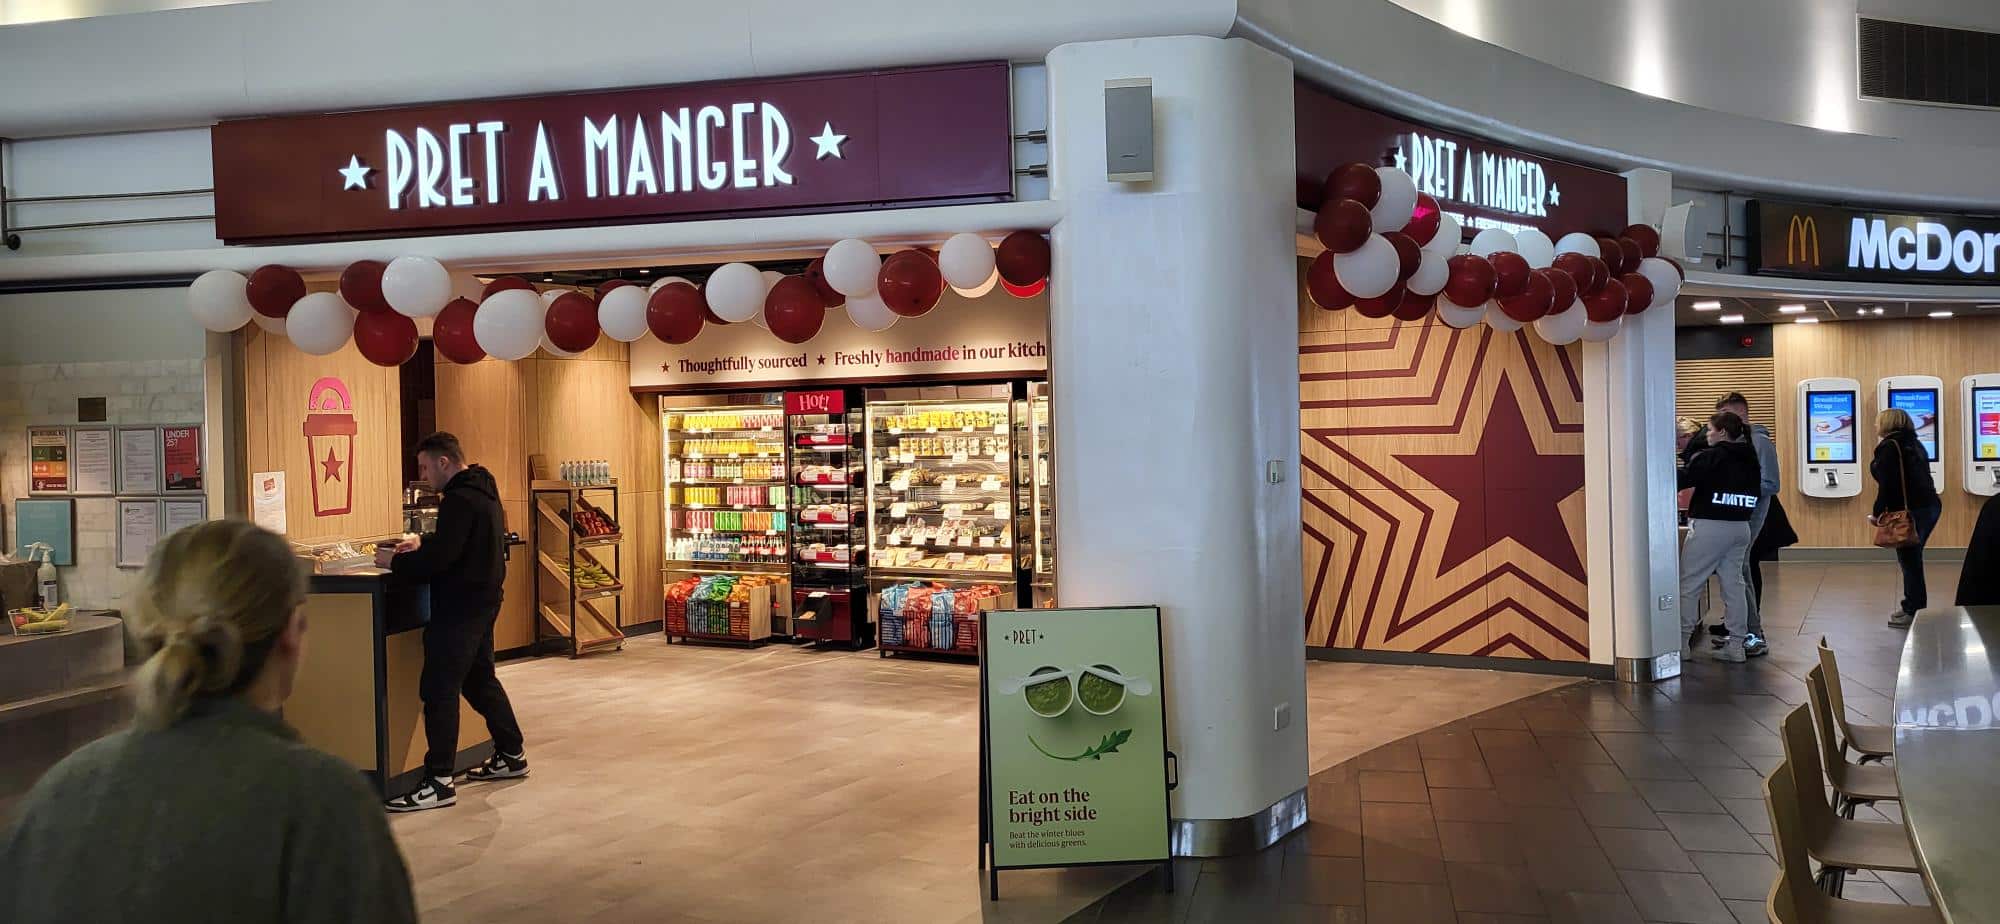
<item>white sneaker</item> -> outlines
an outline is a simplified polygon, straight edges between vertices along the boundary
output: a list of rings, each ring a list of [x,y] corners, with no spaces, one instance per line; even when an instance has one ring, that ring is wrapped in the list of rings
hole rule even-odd
[[[406,813],[447,807],[455,804],[455,787],[449,782],[427,776],[417,787],[405,794],[386,801],[383,806],[391,813]]]
[[[1730,663],[1744,663],[1747,659],[1742,638],[1731,637],[1723,647],[1714,653],[1715,660]]]

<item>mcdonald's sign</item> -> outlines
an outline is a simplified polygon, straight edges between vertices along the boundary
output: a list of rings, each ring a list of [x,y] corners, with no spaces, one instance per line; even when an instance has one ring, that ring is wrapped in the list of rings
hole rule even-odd
[[[2000,217],[1960,215],[1918,215],[1883,213],[1825,205],[1753,199],[1745,203],[1749,227],[1749,261],[1754,274],[1839,280],[1966,284],[2000,282]]]

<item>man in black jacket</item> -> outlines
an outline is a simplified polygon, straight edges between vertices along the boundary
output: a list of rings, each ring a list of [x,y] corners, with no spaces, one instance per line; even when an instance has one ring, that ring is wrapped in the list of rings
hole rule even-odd
[[[479,465],[467,466],[458,439],[441,431],[425,438],[418,446],[419,470],[425,480],[441,493],[435,533],[392,549],[377,550],[377,563],[395,574],[430,583],[430,619],[423,631],[425,659],[420,681],[427,744],[425,779],[412,790],[385,803],[391,813],[446,807],[455,803],[454,771],[458,748],[459,700],[461,694],[486,721],[496,750],[491,759],[466,773],[469,782],[521,777],[528,774],[519,725],[494,668],[493,628],[503,597],[505,520],[493,476]]]
[[[1744,561],[1751,543],[1750,523],[1758,508],[1760,497],[1760,468],[1757,453],[1747,440],[1748,429],[1741,417],[1729,412],[1719,412],[1712,417],[1706,435],[1707,446],[1693,455],[1679,473],[1679,487],[1693,489],[1688,508],[1690,531],[1681,548],[1682,637],[1689,640],[1689,656],[1699,638],[1700,614],[1697,601],[1711,574],[1720,579],[1725,624],[1730,638],[1716,654],[1718,661],[1744,662],[1749,600]]]

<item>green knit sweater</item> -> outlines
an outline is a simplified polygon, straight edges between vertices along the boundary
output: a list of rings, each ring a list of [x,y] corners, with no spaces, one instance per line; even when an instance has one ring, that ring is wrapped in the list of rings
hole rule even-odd
[[[354,768],[299,741],[295,732],[277,717],[232,698],[198,702],[185,719],[165,730],[125,729],[84,747],[52,768],[20,805],[17,819],[0,839],[0,923],[172,924],[178,922],[362,922],[392,924],[417,921],[408,873],[377,799]]]

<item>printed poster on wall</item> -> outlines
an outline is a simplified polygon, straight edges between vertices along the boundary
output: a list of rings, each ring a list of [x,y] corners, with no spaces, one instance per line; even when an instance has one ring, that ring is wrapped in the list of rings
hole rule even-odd
[[[160,532],[162,536],[170,536],[182,529],[204,522],[207,518],[206,500],[202,498],[184,498],[161,500],[161,525]]]
[[[117,568],[140,568],[144,566],[160,536],[160,505],[157,499],[128,500],[117,500]]]
[[[117,475],[117,493],[121,495],[157,495],[160,491],[159,430],[154,427],[121,427],[116,431]]]
[[[108,427],[77,427],[72,432],[72,453],[73,493],[80,495],[109,495],[115,492],[114,431]]]
[[[286,475],[284,471],[256,472],[252,477],[252,503],[253,521],[257,525],[280,535],[286,535],[288,525],[285,497],[285,483]]]
[[[69,493],[71,489],[70,450],[70,433],[67,427],[29,427],[28,432],[30,467],[30,494],[58,494]]]
[[[1167,752],[1158,608],[1152,607],[995,611],[982,617],[982,676],[988,763],[988,824],[994,869],[1166,861],[1170,855]]]
[[[199,492],[203,490],[201,431],[200,426],[185,425],[161,427],[161,455],[164,490],[168,492]]]

